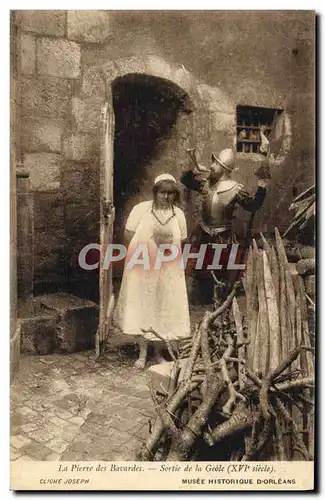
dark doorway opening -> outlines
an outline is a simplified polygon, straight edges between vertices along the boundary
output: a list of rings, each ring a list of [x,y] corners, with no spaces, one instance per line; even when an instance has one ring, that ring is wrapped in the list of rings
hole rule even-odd
[[[115,120],[114,155],[114,202],[116,213],[115,217],[114,238],[114,243],[123,243],[125,223],[132,207],[139,202],[151,199],[152,180],[156,174],[157,163],[162,156],[168,162],[167,156],[173,155],[171,151],[166,152],[168,141],[171,136],[177,134],[177,121],[180,113],[191,113],[191,106],[187,94],[170,81],[146,75],[136,74],[129,74],[115,80],[112,85]],[[116,280],[122,275],[122,269],[115,269],[113,274]]]

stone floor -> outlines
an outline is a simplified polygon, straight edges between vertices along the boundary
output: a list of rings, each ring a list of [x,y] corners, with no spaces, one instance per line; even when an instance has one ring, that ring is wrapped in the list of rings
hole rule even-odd
[[[146,381],[146,372],[135,369],[133,365],[137,355],[134,344],[125,345],[120,337],[110,337],[104,354],[96,362],[93,351],[64,355],[22,355],[19,371],[11,387],[11,460],[74,460],[78,461],[105,460],[109,461],[126,460],[135,460],[137,452],[149,434],[149,422],[155,419],[154,407]],[[201,319],[206,306],[191,306],[191,322],[193,326]]]
[[[133,366],[136,355],[134,348],[119,346],[107,350],[97,363],[93,356],[94,352],[87,352],[70,355],[22,356],[19,372],[11,387],[11,460],[45,460],[49,461],[62,460],[105,460],[109,461],[124,460],[135,460],[137,451],[149,434],[149,421],[154,415],[154,410],[147,385],[145,372],[138,371]]]

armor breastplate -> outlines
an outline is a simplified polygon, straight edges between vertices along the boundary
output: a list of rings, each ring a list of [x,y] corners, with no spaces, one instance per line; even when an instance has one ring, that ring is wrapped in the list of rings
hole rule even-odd
[[[227,228],[231,226],[235,204],[235,199],[239,189],[239,185],[234,181],[222,181],[214,188],[209,187],[208,191],[202,201],[202,217],[203,223],[212,228]]]

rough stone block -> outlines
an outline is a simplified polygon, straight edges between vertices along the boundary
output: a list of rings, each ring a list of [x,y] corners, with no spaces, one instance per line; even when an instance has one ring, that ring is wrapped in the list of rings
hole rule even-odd
[[[56,10],[22,10],[16,12],[16,18],[18,23],[22,29],[40,34],[46,35],[65,36],[66,20],[67,11],[61,10],[62,11]]]
[[[61,187],[63,194],[65,203],[83,204],[91,200],[95,201],[99,194],[99,168],[94,168],[95,165],[90,166],[84,163],[78,163],[69,161],[64,163],[64,167],[61,173]]]
[[[73,134],[64,139],[63,145],[63,149],[66,159],[74,160],[79,161],[86,161],[98,156],[98,146],[99,146],[97,138],[92,135],[86,134]]]
[[[35,74],[36,52],[36,44],[34,35],[23,33],[21,35],[21,55],[20,60],[21,66],[21,70],[23,74],[31,75]]]
[[[48,116],[52,118],[66,118],[69,114],[69,106],[71,94],[71,84],[68,80],[49,77],[39,77],[36,79],[30,79],[24,78],[22,81],[22,93],[23,97],[22,102],[22,108],[23,114],[28,115],[33,114],[35,115]]]
[[[97,330],[98,322],[98,306],[92,302],[73,296],[66,294],[56,294],[45,296],[41,300],[42,305],[48,310],[56,312],[60,318],[57,327],[57,340],[59,350],[63,352],[72,352],[80,350],[92,348],[94,344],[94,338]]]
[[[110,23],[110,12],[106,11],[92,11],[72,10],[67,12],[67,23],[68,37],[69,39],[87,42],[101,42],[108,38],[111,34]]]
[[[60,39],[41,38],[37,40],[37,66],[38,74],[44,75],[48,75],[66,78],[79,78],[81,70],[81,50],[80,45],[74,42]]]
[[[157,392],[163,394],[167,394],[171,383],[175,378],[175,370],[173,371],[174,366],[174,362],[168,362],[155,365],[149,367],[147,371],[147,375],[151,382],[153,389]],[[180,366],[181,370],[179,376],[179,381],[181,381],[183,376],[183,370],[187,359],[185,358],[180,361]]]
[[[134,56],[130,56],[132,57],[122,58],[118,59],[114,62],[118,69],[120,75],[131,73],[140,73],[138,74],[146,73],[148,69],[146,62],[141,58]],[[159,71],[159,76],[162,76],[165,68],[161,65]],[[169,78],[166,75],[165,78]]]
[[[90,97],[101,96],[105,96],[105,81],[101,72],[99,72],[98,68],[90,68],[85,71],[82,82],[82,86],[81,91],[83,95]]]
[[[155,56],[150,56],[146,59],[148,59],[148,74],[159,77],[162,77],[168,80],[172,80],[174,76],[174,71],[172,67],[163,59],[159,57]]]
[[[25,156],[24,166],[30,173],[31,190],[41,191],[45,191],[58,189],[60,186],[60,165],[61,157],[59,154],[49,153],[30,153]]]
[[[36,192],[34,195],[34,228],[37,229],[62,228],[63,224],[63,198],[62,193],[58,192]]]
[[[21,330],[21,352],[35,354],[39,354],[43,355],[53,353],[56,348],[56,332],[57,320],[55,312],[53,315],[41,316],[30,318],[25,318],[21,320],[22,327]]]
[[[100,97],[93,97],[82,100],[76,97],[72,99],[72,112],[76,122],[78,132],[90,132],[94,131],[99,128],[101,110],[104,100]]]
[[[38,151],[47,152],[61,152],[61,137],[65,129],[64,121],[48,118],[24,116],[22,120],[22,126],[21,137],[23,149],[26,151],[34,152]]]

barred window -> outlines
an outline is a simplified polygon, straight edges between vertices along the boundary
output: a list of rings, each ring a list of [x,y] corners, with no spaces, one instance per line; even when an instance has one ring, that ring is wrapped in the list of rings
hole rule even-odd
[[[262,153],[261,146],[261,138],[260,131],[263,126],[264,134],[268,139],[275,125],[277,119],[283,111],[281,109],[277,109],[257,107],[237,105],[237,152],[248,153]]]

